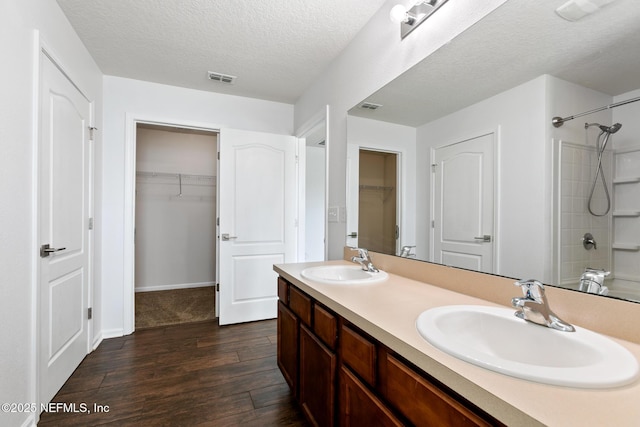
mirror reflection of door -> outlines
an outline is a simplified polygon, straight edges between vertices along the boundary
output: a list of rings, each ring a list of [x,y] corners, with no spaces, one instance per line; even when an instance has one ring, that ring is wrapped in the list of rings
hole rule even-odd
[[[373,251],[393,255],[397,253],[398,226],[397,217],[397,170],[398,154],[360,149],[359,154],[359,198],[358,221],[358,245]]]
[[[434,262],[489,273],[493,273],[494,205],[493,134],[487,134],[436,149],[434,153],[434,219],[433,224]]]
[[[300,157],[304,160],[304,204],[304,214],[300,216],[304,223],[304,235],[300,249],[302,252],[299,256],[299,261],[309,262],[314,261],[322,261],[326,260],[325,239],[326,217],[325,219],[326,191],[326,122],[324,121],[305,136],[304,155]]]

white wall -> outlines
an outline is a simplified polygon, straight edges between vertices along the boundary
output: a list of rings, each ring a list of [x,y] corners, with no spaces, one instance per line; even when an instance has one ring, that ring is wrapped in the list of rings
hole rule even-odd
[[[612,116],[611,123],[619,122],[623,126],[619,132],[612,139],[613,145],[615,149],[619,149],[627,147],[632,147],[640,145],[640,101],[633,103],[624,105],[611,110]],[[619,102],[634,98],[640,97],[640,89],[614,97],[612,102]]]
[[[110,285],[103,290],[103,329],[106,336],[115,336],[125,334],[125,308],[123,304],[125,267],[123,256],[125,249],[125,213],[125,181],[127,117],[196,126],[219,128],[231,128],[291,135],[293,131],[293,105],[181,88],[110,76],[104,76],[104,136],[103,157],[104,166],[102,178],[104,184],[102,197],[105,231],[102,247],[103,264],[110,266],[102,272],[102,281]]]
[[[390,22],[389,11],[399,1],[389,0],[356,36],[349,45],[298,100],[295,107],[295,118],[296,128],[308,120],[326,105],[330,105],[329,128],[328,140],[330,144],[328,162],[330,170],[328,194],[328,206],[346,206],[347,111],[352,107],[451,40],[507,0],[489,0],[480,2],[472,0],[457,0],[446,5],[402,41],[399,34],[399,25]],[[346,222],[329,223],[328,236],[329,259],[341,259],[346,238]]]
[[[545,101],[546,75],[538,78],[417,128],[417,217],[423,219],[417,225],[418,247],[422,248],[429,240],[431,172],[429,166],[432,162],[430,156],[430,148],[447,145],[490,132],[496,132],[498,139],[496,148],[498,155],[496,164],[498,181],[496,197],[497,204],[495,237],[494,241],[497,246],[497,274],[514,277],[534,277],[544,281],[548,274],[548,253],[546,249],[550,246],[548,230],[550,226],[549,215],[545,209],[548,197],[545,165],[548,142],[545,133],[544,121],[546,120]],[[532,256],[522,257],[523,247]],[[425,253],[418,252],[419,258],[425,258]]]
[[[96,126],[100,127],[101,105],[101,73],[55,2],[30,0],[10,0],[0,2],[0,53],[4,61],[0,71],[0,136],[2,151],[0,158],[0,197],[0,271],[2,275],[0,292],[0,402],[36,402],[35,379],[35,359],[36,319],[35,292],[37,249],[34,232],[36,216],[34,171],[37,101],[37,77],[34,70],[38,60],[36,54],[38,34],[75,82],[96,103]],[[0,412],[0,426],[16,426],[26,424],[36,414]],[[94,322],[94,331],[99,334],[100,322],[98,318]]]
[[[135,267],[135,292],[186,288],[200,286],[213,286],[215,281],[216,237],[216,197],[217,135],[213,133],[178,132],[138,127],[136,137],[136,170],[141,173],[136,180],[136,222]],[[172,176],[143,174],[144,172],[173,174]],[[181,182],[176,174],[185,174]],[[198,175],[197,179],[188,175]]]
[[[172,173],[179,173],[217,176],[217,133],[206,133],[184,129],[177,129],[165,130],[138,126],[136,140],[136,170],[141,171]]]
[[[357,156],[348,162],[354,170],[350,174],[355,178],[349,180],[350,189],[349,194],[352,199],[347,201],[348,211],[353,212],[356,224],[358,216],[358,200],[359,194],[357,178],[358,172],[358,161],[357,154],[359,149],[369,149],[400,152],[402,161],[399,184],[400,188],[399,199],[401,216],[400,221],[400,246],[416,245],[416,128],[379,121],[353,116],[347,116],[347,132],[348,144],[357,148],[349,151]],[[354,231],[358,229],[350,221],[349,231]]]
[[[587,88],[549,75],[547,81],[548,107],[551,117],[557,116],[566,117],[605,106],[613,102],[611,96]],[[552,126],[548,116],[545,124],[552,139],[569,141],[580,144],[585,144],[585,123],[597,122],[603,124],[612,124],[612,110],[605,110],[600,112],[577,118],[566,122],[560,127],[556,128]],[[593,146],[593,139],[589,140]],[[590,133],[590,138],[594,135]]]

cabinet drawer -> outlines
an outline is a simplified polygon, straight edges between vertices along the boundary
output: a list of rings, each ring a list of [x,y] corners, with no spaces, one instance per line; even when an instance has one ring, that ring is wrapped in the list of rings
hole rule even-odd
[[[375,344],[370,341],[352,329],[342,324],[340,347],[343,362],[347,364],[356,373],[371,386],[375,386],[376,374],[375,376],[376,354]]]
[[[314,303],[314,332],[330,349],[335,350],[337,334],[337,318],[332,314],[317,303]]]
[[[279,299],[284,305],[288,305],[289,304],[289,300],[288,295],[289,285],[287,281],[280,277],[278,279],[278,295]]]
[[[293,286],[289,286],[289,306],[292,311],[300,318],[302,322],[308,326],[311,326],[311,299]]]
[[[387,354],[384,363],[385,376],[381,383],[385,384],[384,393],[386,399],[415,425],[460,426],[490,426],[491,424],[486,421],[447,393],[414,371],[392,356]]]

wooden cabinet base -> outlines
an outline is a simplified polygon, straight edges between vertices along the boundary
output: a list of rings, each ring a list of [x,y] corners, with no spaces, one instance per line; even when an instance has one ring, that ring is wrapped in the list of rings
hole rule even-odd
[[[426,373],[407,362],[378,341],[280,277],[279,281],[278,328],[278,365],[302,408],[306,417],[312,425],[321,427],[342,426],[399,426],[406,425],[448,427],[471,426],[502,426],[502,424],[433,379]]]

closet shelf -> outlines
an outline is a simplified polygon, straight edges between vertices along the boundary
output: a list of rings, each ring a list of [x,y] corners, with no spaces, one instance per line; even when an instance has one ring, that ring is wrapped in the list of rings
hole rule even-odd
[[[640,211],[622,210],[620,211],[614,211],[612,215],[614,216],[612,217],[639,217],[640,215]]]
[[[359,185],[359,189],[362,190],[384,191],[390,191],[395,189],[395,187],[391,186],[383,186],[363,185]]]
[[[203,185],[216,185],[216,176],[208,175],[186,174],[176,173],[138,171],[136,174],[137,178],[141,178],[151,180],[175,180],[182,181],[183,184],[190,185],[198,184]]]
[[[623,184],[636,183],[640,182],[640,177],[624,177],[622,178],[618,178],[614,179],[613,183],[616,184]]]
[[[635,251],[639,251],[640,249],[640,244],[626,243],[613,243],[612,245],[612,249],[617,250]]]

